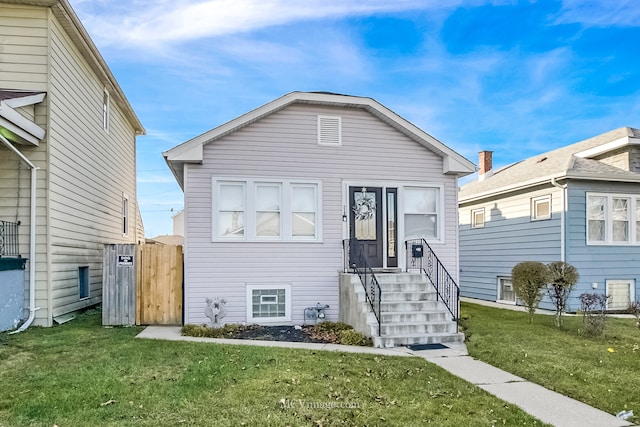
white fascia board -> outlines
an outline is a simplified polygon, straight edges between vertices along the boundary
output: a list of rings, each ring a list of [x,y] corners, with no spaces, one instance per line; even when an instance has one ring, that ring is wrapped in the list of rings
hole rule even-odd
[[[39,145],[39,141],[43,139],[45,135],[45,130],[26,118],[16,111],[4,101],[0,101],[0,119],[3,119],[3,126],[22,138],[35,145]]]
[[[443,158],[443,174],[453,175],[457,175],[460,177],[468,175],[476,172],[476,165],[468,161],[462,162],[458,159],[458,156],[447,156]]]
[[[163,155],[167,160],[169,162],[201,163],[203,159],[203,144],[194,144],[192,145],[182,145],[163,153]]]
[[[627,136],[604,144],[578,153],[574,154],[576,157],[585,158],[589,159],[625,146],[630,145],[639,144],[638,140]]]
[[[512,192],[548,183],[553,179],[556,180],[568,178],[566,172],[562,172],[562,173],[534,179],[507,186],[478,193],[465,197],[459,197],[459,204],[471,202]]]
[[[14,141],[17,142],[21,142],[23,141],[31,144],[35,146],[39,146],[40,139],[39,139],[11,122],[3,118],[0,113],[0,127],[6,128],[8,130],[16,136],[22,140],[22,141]]]
[[[24,96],[5,100],[2,102],[12,108],[17,108],[35,104],[39,103],[43,101],[46,94],[45,92],[40,92],[42,93],[32,94]]]

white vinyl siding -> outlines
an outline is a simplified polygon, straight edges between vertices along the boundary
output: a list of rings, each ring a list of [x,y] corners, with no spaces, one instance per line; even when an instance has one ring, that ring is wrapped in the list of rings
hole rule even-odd
[[[316,241],[321,239],[318,221],[321,205],[319,198],[321,186],[319,182],[307,182],[286,180],[222,179],[214,178],[212,187],[215,192],[213,196],[213,224],[212,229],[216,231],[212,237],[213,241],[220,240],[260,241],[265,240],[283,240]]]
[[[104,114],[105,86],[101,78],[97,76],[55,16],[50,13],[50,81],[46,99],[50,113],[47,142],[49,153],[49,239],[50,255],[49,278],[51,315],[57,316],[101,302],[102,292],[102,256],[104,243],[135,243],[137,226],[133,216],[137,212],[135,168],[135,129],[116,101],[109,104],[109,133],[104,130]],[[89,266],[89,297],[78,301],[78,266]]]
[[[441,218],[443,240],[433,247],[449,272],[457,278],[457,182],[454,176],[444,175],[442,158],[362,109],[296,104],[273,113],[243,128],[205,145],[202,165],[185,164],[185,239],[187,246],[185,260],[185,322],[204,323],[205,298],[214,295],[227,299],[227,322],[247,322],[246,283],[291,283],[292,322],[302,322],[305,308],[319,303],[329,305],[327,320],[338,320],[338,272],[343,264],[342,241],[345,235],[342,213],[349,212],[344,200],[344,183],[395,182],[414,183],[433,183],[441,188]],[[282,206],[283,236],[278,240],[247,239],[241,243],[234,240],[210,239],[215,231],[212,177],[218,180],[249,179],[259,182],[282,182],[286,179],[295,185],[290,191],[301,194],[299,203],[286,208],[284,185]],[[340,150],[318,145],[317,126],[318,115],[342,117],[342,144]],[[300,222],[292,218],[291,239],[285,239],[284,217],[297,215]],[[309,198],[304,181],[318,182],[317,197]],[[313,230],[314,207],[317,215],[315,219],[316,244],[309,244],[309,236]],[[403,236],[399,235],[398,247],[404,247]],[[310,206],[309,201],[316,200],[317,206]],[[298,230],[303,236],[294,236],[294,230]]]
[[[586,193],[586,209],[587,227],[586,236],[588,245],[625,245],[629,244],[640,245],[640,235],[638,231],[640,196],[617,194],[595,193]]]

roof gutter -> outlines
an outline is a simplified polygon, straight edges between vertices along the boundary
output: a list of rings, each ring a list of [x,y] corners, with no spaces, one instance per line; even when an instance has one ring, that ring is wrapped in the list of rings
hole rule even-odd
[[[36,204],[37,200],[36,196],[37,188],[36,172],[39,168],[36,166],[13,145],[5,137],[0,134],[0,140],[23,161],[31,168],[31,186],[30,195],[31,199],[30,208],[30,214],[29,269],[29,317],[21,326],[18,330],[10,333],[13,334],[22,332],[28,328],[35,319],[35,313],[38,309],[35,305],[36,264],[35,260],[36,256]]]

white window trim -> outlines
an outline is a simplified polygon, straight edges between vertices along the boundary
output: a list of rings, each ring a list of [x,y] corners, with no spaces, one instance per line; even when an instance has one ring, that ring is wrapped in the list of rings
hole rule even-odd
[[[317,146],[334,147],[338,147],[342,146],[342,116],[318,115],[317,118]],[[337,120],[338,132],[337,138],[338,140],[336,143],[332,142],[326,142],[322,137],[322,126],[321,124],[324,119]]]
[[[540,196],[531,198],[530,213],[530,217],[531,221],[538,221],[547,220],[551,219],[552,215],[552,200],[551,195]],[[549,211],[548,215],[542,216],[538,216],[536,208],[540,202],[548,202],[549,206]]]
[[[396,187],[398,190],[398,218],[402,217],[402,221],[399,221],[398,233],[399,239],[401,238],[403,242],[408,239],[405,233],[405,222],[404,217],[407,213],[404,205],[404,192],[406,189],[415,188],[422,189],[426,188],[431,189],[438,189],[438,205],[436,210],[437,220],[437,230],[438,236],[437,238],[427,237],[423,237],[430,244],[444,244],[446,240],[445,236],[444,211],[444,186],[440,184],[426,183],[399,183]],[[419,237],[409,237],[412,238],[421,238]]]
[[[322,202],[323,194],[321,180],[288,179],[258,178],[224,177],[212,177],[212,241],[217,242],[285,242],[322,243],[322,228],[323,206]],[[244,225],[245,231],[244,236],[234,237],[219,236],[217,226],[219,183],[232,183],[245,184],[245,195]],[[281,186],[280,226],[281,230],[280,236],[256,236],[256,230],[255,187],[261,184],[277,184]],[[316,192],[316,228],[314,237],[292,236],[292,207],[291,198],[292,188],[297,185],[315,186]]]
[[[250,284],[246,283],[246,310],[247,323],[263,323],[286,322],[291,322],[291,284],[274,283],[270,284]],[[253,290],[263,290],[261,289],[274,290],[285,289],[285,317],[253,317],[253,311],[252,294]]]
[[[110,129],[110,95],[106,88],[103,90],[102,107],[102,111],[103,129],[108,133]]]
[[[635,302],[635,279],[605,279],[605,296],[609,296],[609,284],[616,283],[625,282],[629,284],[629,293],[630,303]],[[607,311],[609,308],[609,301],[607,297],[606,307]],[[613,309],[616,310],[618,309]]]
[[[636,232],[637,223],[640,219],[636,218],[636,204],[640,202],[640,195],[634,194],[606,193],[590,192],[586,192],[585,197],[585,240],[587,245],[600,246],[640,246],[640,242],[636,238],[637,236]],[[607,209],[605,213],[605,241],[593,241],[589,240],[589,222],[588,203],[589,197],[603,197],[607,198]],[[629,199],[629,241],[613,241],[613,198],[622,198]]]
[[[501,281],[504,280],[508,280],[512,282],[512,277],[508,276],[498,276],[497,279],[496,283],[497,287],[497,294],[496,302],[504,304],[515,305],[517,304],[517,298],[516,296],[514,300],[506,300],[501,298],[502,296],[502,290]],[[515,297],[515,292],[514,295]]]
[[[130,199],[128,195],[123,193],[122,197],[121,214],[121,229],[123,238],[129,236],[130,223],[131,213],[131,206]],[[124,211],[126,206],[126,212]]]
[[[482,208],[478,208],[474,209],[471,210],[471,228],[484,228],[486,222],[485,209],[483,206]],[[482,225],[478,225],[476,221],[476,214],[480,214],[481,212],[483,220]]]

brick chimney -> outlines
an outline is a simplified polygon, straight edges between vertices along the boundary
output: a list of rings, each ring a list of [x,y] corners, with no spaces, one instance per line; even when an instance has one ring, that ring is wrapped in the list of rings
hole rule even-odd
[[[488,177],[492,175],[492,151],[480,151],[479,154],[479,174],[478,179],[481,181]]]

